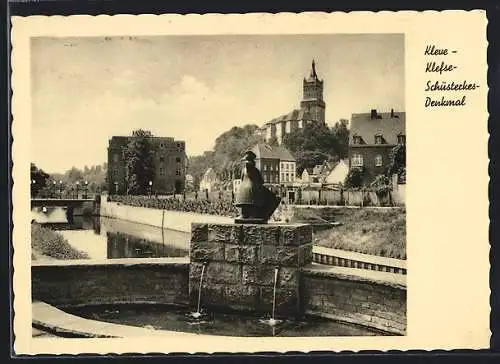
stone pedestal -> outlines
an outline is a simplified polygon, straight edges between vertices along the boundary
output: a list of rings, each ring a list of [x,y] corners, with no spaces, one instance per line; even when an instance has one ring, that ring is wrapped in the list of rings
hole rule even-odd
[[[193,223],[191,236],[189,290],[191,304],[196,308],[201,274],[204,264],[205,268],[202,286],[201,302],[202,308],[206,308],[261,312],[270,314],[272,310],[275,269],[278,269],[276,297],[276,315],[301,315],[303,310],[300,289],[300,268],[312,262],[312,226],[302,224],[209,224]]]

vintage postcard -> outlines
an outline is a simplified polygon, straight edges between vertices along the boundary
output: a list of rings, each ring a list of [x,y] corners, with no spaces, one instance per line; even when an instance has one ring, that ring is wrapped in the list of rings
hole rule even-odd
[[[486,13],[480,11],[195,15],[37,16],[12,18],[13,260],[15,354],[257,352],[487,348],[489,344],[489,286]]]

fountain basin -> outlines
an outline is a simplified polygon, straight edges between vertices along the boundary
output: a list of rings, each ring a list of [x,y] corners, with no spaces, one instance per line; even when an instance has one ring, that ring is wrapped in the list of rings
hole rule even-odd
[[[50,305],[64,309],[77,307],[88,308],[109,305],[132,307],[127,305],[145,304],[152,308],[163,306],[191,307],[190,312],[196,309],[194,305],[190,305],[189,288],[189,258],[131,258],[114,260],[46,261],[36,261],[32,263],[32,297],[34,301],[43,301]],[[301,281],[305,313],[305,317],[323,317],[396,335],[406,335],[406,276],[397,274],[315,264],[311,264],[301,269],[302,275]],[[256,319],[270,319],[264,314],[251,315]],[[201,310],[206,309],[202,295]],[[272,306],[267,313],[270,317]],[[282,315],[278,314],[276,318],[281,319]],[[215,309],[209,311],[220,312]]]
[[[300,320],[289,318],[282,318],[276,321],[276,325],[269,325],[267,321],[251,313],[233,313],[207,312],[197,319],[191,316],[192,308],[167,305],[100,305],[77,307],[66,307],[57,309],[42,303],[35,303],[43,306],[44,311],[50,311],[50,320],[44,320],[38,307],[38,318],[35,314],[34,321],[37,328],[59,336],[74,337],[114,337],[180,335],[208,335],[212,336],[265,337],[269,336],[286,337],[357,336],[368,336],[383,335],[384,333],[364,327],[340,322],[310,315],[305,316]]]

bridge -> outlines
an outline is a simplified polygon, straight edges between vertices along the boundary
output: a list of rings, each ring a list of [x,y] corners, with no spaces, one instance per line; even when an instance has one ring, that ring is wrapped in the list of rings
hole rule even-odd
[[[45,198],[36,198],[31,200],[31,207],[60,207],[58,206],[67,207],[82,207],[87,204],[92,207],[95,199],[67,199]]]

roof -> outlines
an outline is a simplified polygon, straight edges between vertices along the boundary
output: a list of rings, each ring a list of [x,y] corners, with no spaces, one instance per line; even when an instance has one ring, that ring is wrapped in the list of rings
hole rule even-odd
[[[313,167],[312,174],[317,175],[321,174],[322,171],[324,166],[323,164],[319,164],[321,165],[317,165]]]
[[[263,143],[259,143],[252,148],[252,151],[256,154],[257,158],[278,159],[284,161],[295,161],[295,159],[291,153],[286,148],[279,146],[273,146]]]
[[[312,65],[310,74],[309,77],[305,80],[308,82],[323,82],[321,81],[320,81],[316,72],[315,63],[314,58],[312,61]]]
[[[265,123],[265,125],[283,123],[281,122],[290,121],[308,120],[311,118],[310,117],[309,113],[301,109],[295,109],[293,110],[287,114],[282,115],[273,119],[272,120]]]
[[[355,134],[362,137],[364,143],[369,144],[374,144],[375,135],[381,133],[387,144],[397,144],[397,137],[400,133],[405,134],[405,112],[394,112],[393,117],[391,117],[391,112],[387,113],[377,113],[377,118],[372,118],[370,113],[360,113],[352,114],[350,130],[350,144],[352,144],[352,138]]]

